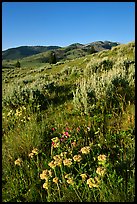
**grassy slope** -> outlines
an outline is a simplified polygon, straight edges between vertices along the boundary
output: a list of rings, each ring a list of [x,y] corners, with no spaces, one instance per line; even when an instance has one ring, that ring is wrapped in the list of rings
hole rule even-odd
[[[15,113],[15,109],[13,109],[13,116],[7,116],[12,107],[3,106],[3,172],[3,192],[3,200],[12,200],[11,198],[17,195],[18,189],[10,190],[10,188],[15,188],[14,184],[7,180],[8,176],[11,180],[14,175],[10,174],[10,169],[12,168],[14,160],[19,157],[26,157],[33,147],[44,149],[48,156],[49,151],[45,149],[45,144],[50,145],[50,142],[48,136],[52,127],[54,127],[61,133],[68,126],[72,131],[78,127],[81,127],[85,132],[87,127],[93,127],[93,123],[96,132],[99,124],[100,123],[95,122],[95,118],[89,114],[85,115],[85,114],[75,110],[75,107],[72,99],[73,97],[72,91],[76,89],[78,80],[84,77],[83,75],[93,65],[99,63],[104,59],[108,59],[115,62],[121,59],[134,61],[134,43],[130,43],[130,44],[118,46],[108,51],[104,51],[91,55],[64,62],[63,64],[55,65],[40,63],[37,64],[32,62],[22,64],[22,68],[10,69],[2,69],[2,75],[3,99],[7,100],[7,98],[11,96],[11,101],[13,98],[13,90],[18,90],[18,87],[22,86],[24,88],[33,89],[37,87],[39,90],[43,90],[43,87],[53,82],[56,86],[56,89],[52,88],[48,93],[44,92],[45,96],[48,98],[50,103],[40,111],[38,107],[36,112],[31,110],[29,104],[26,106],[27,110],[23,112],[23,116],[31,120],[26,119],[24,124],[18,117],[15,121],[14,115]],[[129,130],[134,128],[134,123],[132,119],[134,116],[134,103],[132,103],[127,105],[127,109],[123,112],[122,117],[113,117],[109,119],[108,128],[112,133]],[[128,145],[129,140],[125,136],[125,145]],[[36,199],[31,194],[30,201],[38,200]],[[99,141],[102,146],[104,143],[103,139]],[[108,148],[111,145],[108,141]],[[83,145],[87,142],[83,140]],[[17,201],[16,197],[14,201]],[[102,117],[98,114],[99,117]]]

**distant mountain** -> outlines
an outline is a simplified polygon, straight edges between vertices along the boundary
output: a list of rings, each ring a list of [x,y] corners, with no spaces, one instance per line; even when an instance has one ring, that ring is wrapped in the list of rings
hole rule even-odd
[[[39,53],[45,52],[51,50],[53,50],[61,48],[62,47],[56,46],[22,46],[15,48],[11,48],[4,51],[2,51],[2,58],[5,59],[15,60],[16,59],[21,59],[25,57],[31,56]]]
[[[5,60],[12,60],[23,59],[23,58],[31,56],[36,55],[43,53],[44,55],[47,51],[49,54],[49,51],[54,51],[57,57],[57,59],[58,61],[64,59],[72,59],[78,57],[84,56],[91,53],[93,51],[93,47],[95,52],[101,51],[106,49],[110,49],[114,46],[116,46],[120,44],[121,43],[116,42],[104,41],[98,41],[94,42],[87,44],[74,43],[66,47],[54,46],[22,46],[14,48],[11,48],[4,51],[2,51],[2,59]],[[44,57],[44,59],[48,59],[46,58]]]

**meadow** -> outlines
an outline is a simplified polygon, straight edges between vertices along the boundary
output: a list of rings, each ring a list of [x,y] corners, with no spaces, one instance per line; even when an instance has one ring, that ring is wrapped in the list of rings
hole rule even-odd
[[[19,68],[4,66],[2,69],[2,201],[5,202],[133,202],[135,198],[135,42],[116,46],[111,49],[88,55],[71,60],[68,60],[54,64],[44,63],[38,63],[31,61],[20,60],[21,67]],[[15,63],[15,60],[9,63]]]

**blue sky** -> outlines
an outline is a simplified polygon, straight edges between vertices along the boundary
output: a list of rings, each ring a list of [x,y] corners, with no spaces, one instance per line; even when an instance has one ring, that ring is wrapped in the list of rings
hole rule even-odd
[[[61,47],[67,46],[73,43],[80,43],[85,44],[90,43],[94,41],[106,41],[104,40],[114,41],[122,43],[127,43],[135,40],[135,2],[2,2],[2,51],[9,48],[16,47],[26,45],[41,45],[45,46],[54,45],[63,46]]]

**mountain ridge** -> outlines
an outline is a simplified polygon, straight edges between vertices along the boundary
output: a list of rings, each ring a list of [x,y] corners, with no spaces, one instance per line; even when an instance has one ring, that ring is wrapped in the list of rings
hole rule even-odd
[[[94,41],[96,42],[87,43],[89,44],[74,43],[64,47],[58,46],[21,46],[13,48],[9,48],[9,49],[2,51],[2,59],[5,60],[15,60],[22,59],[26,57],[42,53],[50,51],[54,51],[56,53],[54,54],[61,52],[63,56],[64,55],[68,55],[72,54],[68,52],[70,52],[73,50],[74,52],[78,52],[78,55],[83,56],[85,56],[90,50],[93,46],[96,52],[101,51],[105,49],[110,49],[114,46],[120,45],[121,44],[117,42],[105,41]],[[61,58],[59,57],[58,57],[59,59]]]

